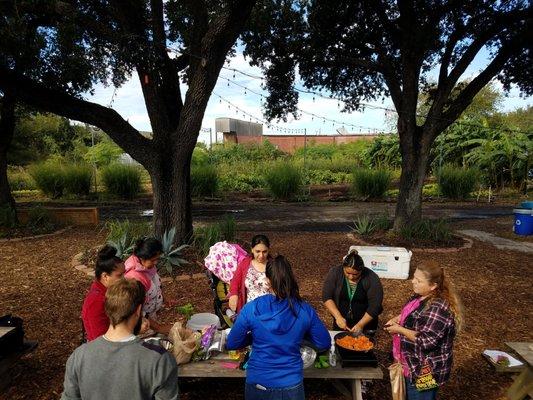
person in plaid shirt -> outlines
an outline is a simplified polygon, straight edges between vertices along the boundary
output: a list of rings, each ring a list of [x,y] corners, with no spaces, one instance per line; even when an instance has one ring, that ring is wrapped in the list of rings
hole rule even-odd
[[[452,366],[453,354],[453,343],[456,333],[462,325],[462,315],[460,301],[445,275],[443,268],[433,261],[428,262],[418,265],[412,280],[414,294],[403,308],[401,314],[389,320],[384,329],[393,335],[393,354],[395,359],[401,363],[406,383],[407,400],[431,400],[436,399],[438,388],[448,380]]]

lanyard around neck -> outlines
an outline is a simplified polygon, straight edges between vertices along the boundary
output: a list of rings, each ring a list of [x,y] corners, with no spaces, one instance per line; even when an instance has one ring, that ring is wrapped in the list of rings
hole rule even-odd
[[[347,288],[347,292],[350,304],[351,304],[353,298],[357,289],[358,282],[355,283],[355,285],[352,291],[352,287],[349,280],[345,277],[345,280]]]

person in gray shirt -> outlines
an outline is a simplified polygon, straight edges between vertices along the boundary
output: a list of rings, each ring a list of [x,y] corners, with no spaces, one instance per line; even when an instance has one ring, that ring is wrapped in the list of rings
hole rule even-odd
[[[162,347],[144,342],[133,335],[141,316],[141,310],[145,295],[143,285],[134,280],[121,279],[106,291],[105,310],[110,320],[110,327],[104,335],[79,347],[72,353],[67,362],[62,400],[104,400],[108,399],[119,400],[178,400],[178,368],[174,357]]]

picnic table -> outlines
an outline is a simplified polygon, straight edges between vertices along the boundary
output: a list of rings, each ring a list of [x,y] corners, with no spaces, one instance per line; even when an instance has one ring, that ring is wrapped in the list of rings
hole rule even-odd
[[[507,397],[511,400],[520,400],[525,399],[528,395],[533,398],[533,342],[506,342],[505,344],[511,349],[515,351],[525,362],[526,366],[522,371],[515,379],[515,380],[507,392]]]
[[[361,380],[382,379],[383,375],[382,370],[378,367],[364,367],[342,368],[338,363],[337,366],[328,368],[320,369],[312,367],[304,369],[304,379],[331,379],[334,386],[344,395],[348,398],[355,400],[362,400],[361,384]],[[229,357],[216,357],[216,358],[204,361],[187,363],[179,366],[178,373],[179,378],[245,378],[247,372],[239,369],[230,369],[222,367],[222,363],[229,361]],[[340,382],[344,380],[349,382],[350,391]]]

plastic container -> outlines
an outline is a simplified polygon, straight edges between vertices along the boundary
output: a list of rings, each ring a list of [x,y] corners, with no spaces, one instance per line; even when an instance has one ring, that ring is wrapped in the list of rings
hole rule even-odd
[[[220,322],[219,318],[215,314],[209,313],[199,313],[191,316],[191,317],[187,323],[186,327],[194,331],[200,331],[206,327],[213,325],[216,325],[217,328],[220,328]]]
[[[525,209],[521,208],[519,209],[514,209],[513,211],[515,218],[515,222],[513,228],[515,234],[524,236],[533,235],[533,209]]]
[[[374,271],[380,278],[403,279],[407,279],[409,275],[409,269],[412,252],[404,248],[394,247],[372,246],[351,246],[349,250],[355,249],[362,258],[366,267]]]
[[[335,367],[337,363],[337,359],[336,352],[334,344],[330,349],[329,354],[329,360],[328,360],[331,367]]]
[[[525,201],[521,203],[520,207],[524,209],[533,209],[533,201]]]

